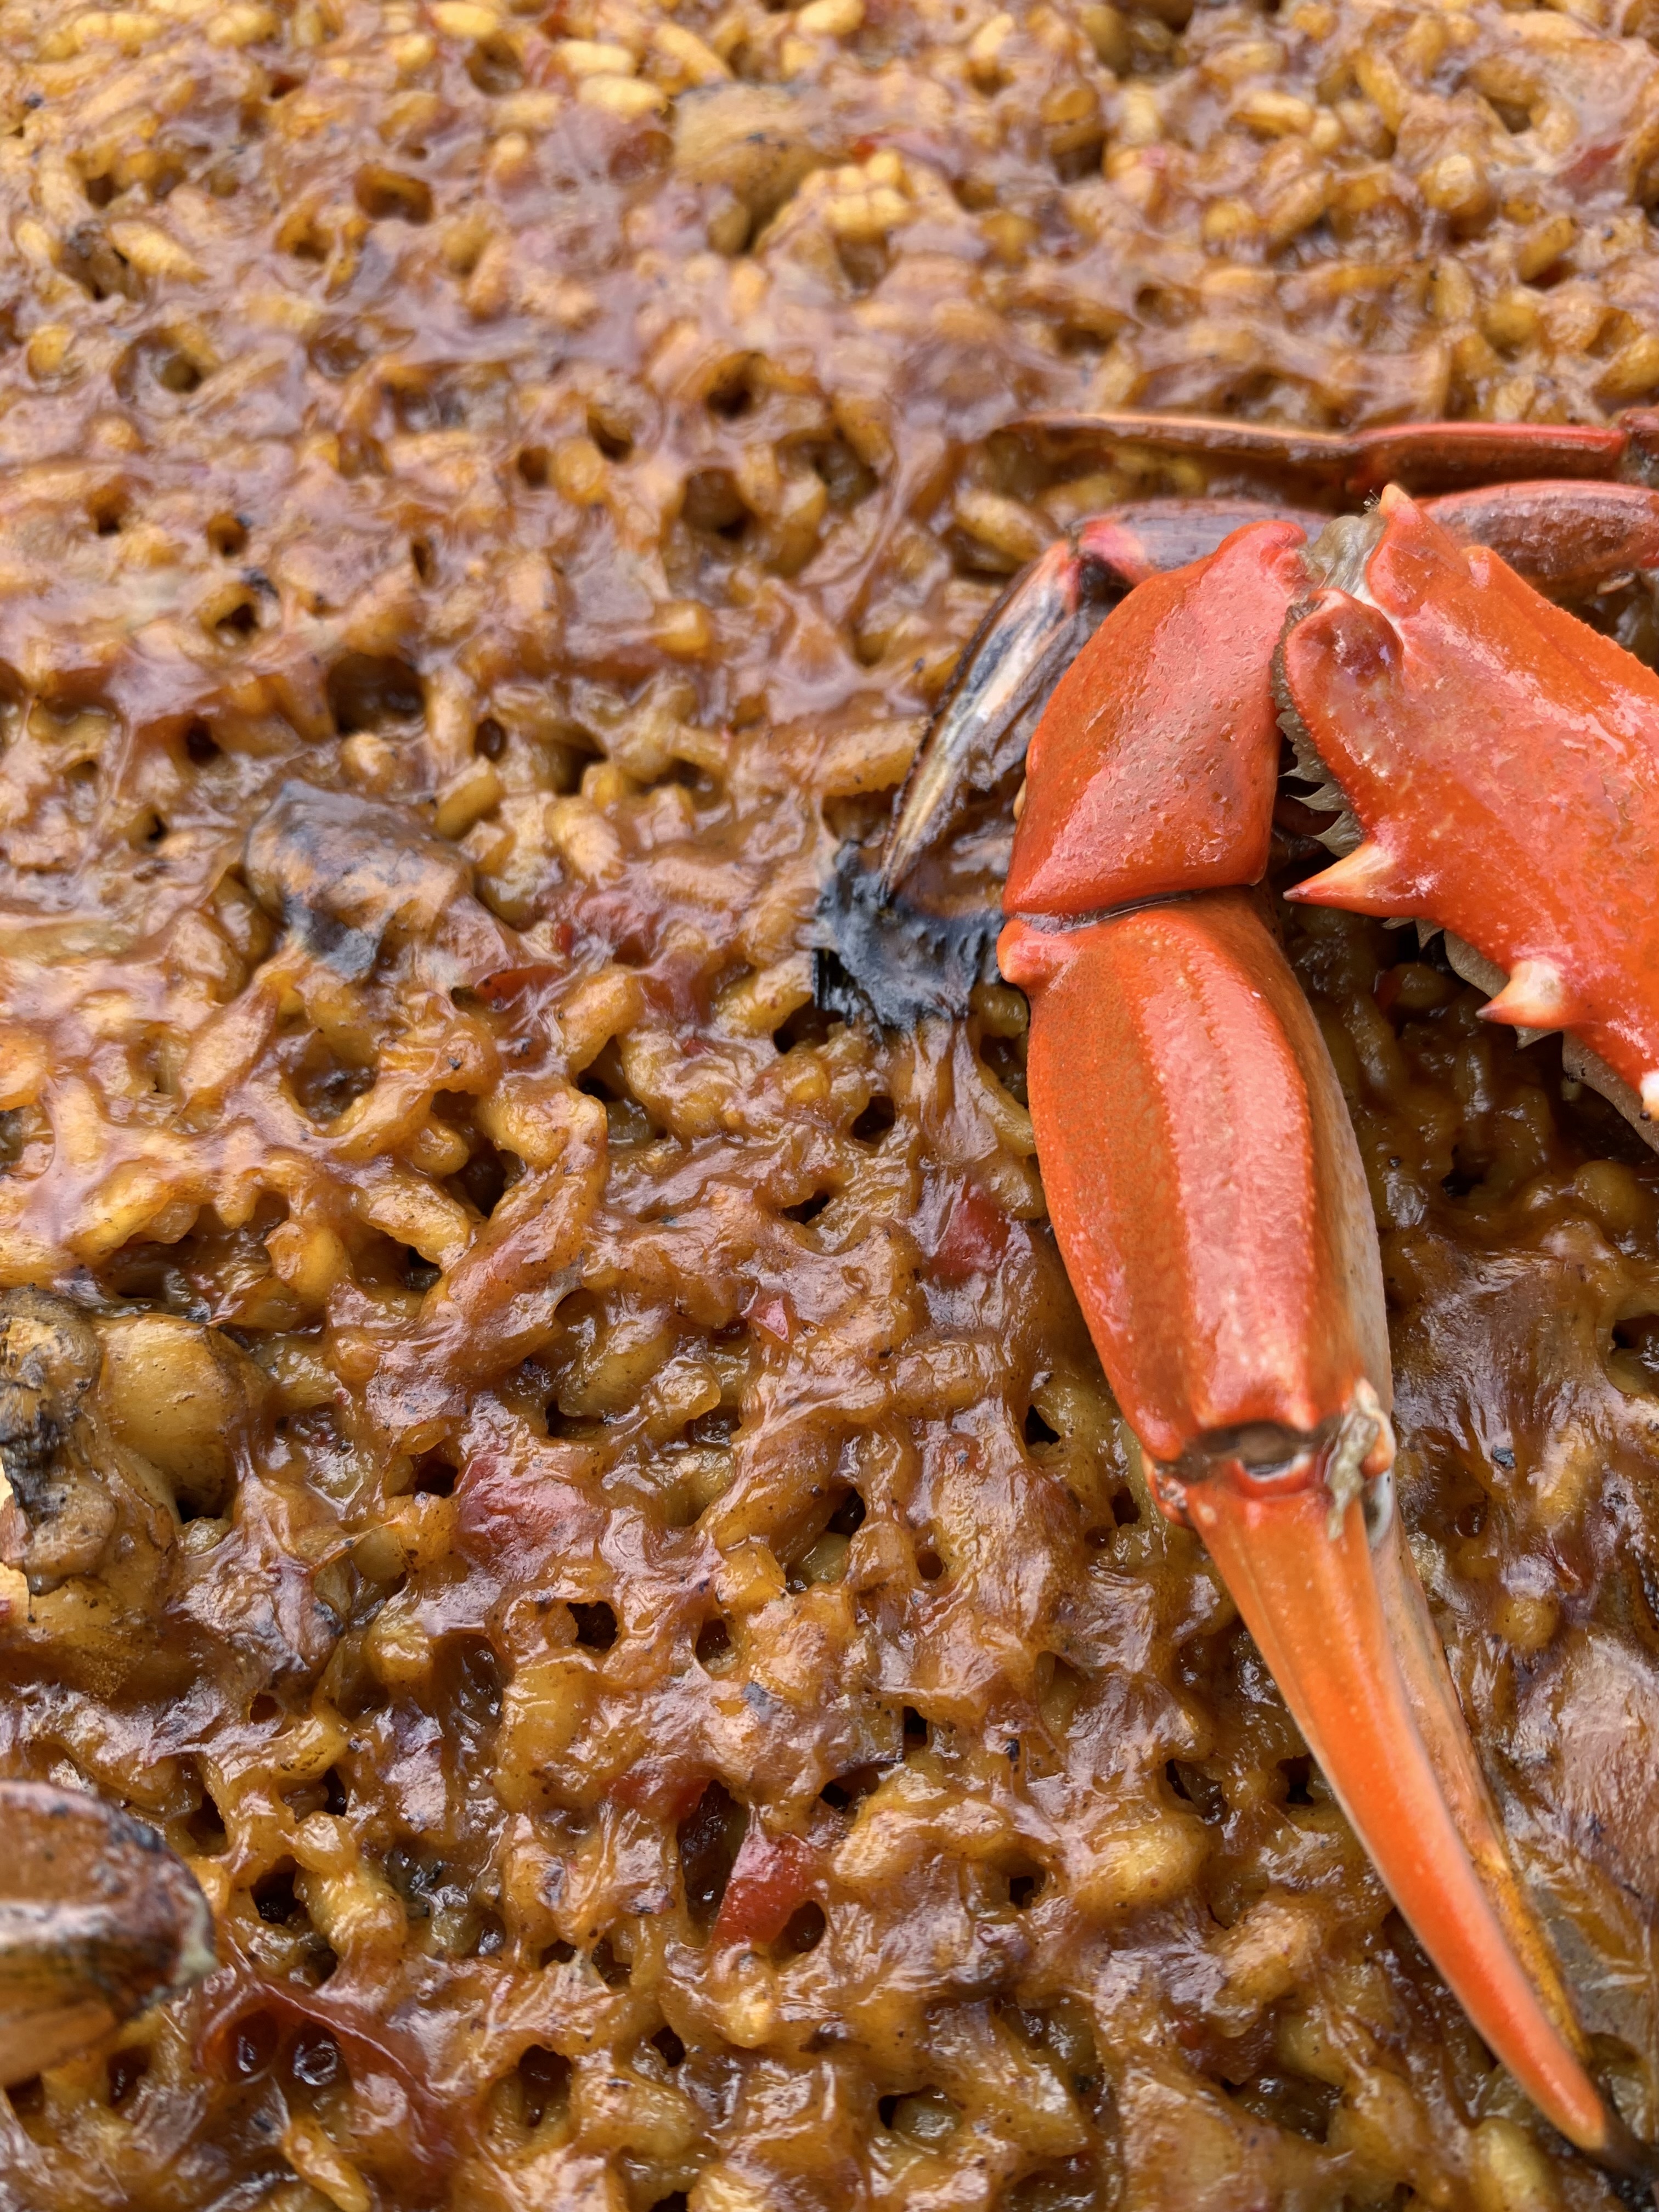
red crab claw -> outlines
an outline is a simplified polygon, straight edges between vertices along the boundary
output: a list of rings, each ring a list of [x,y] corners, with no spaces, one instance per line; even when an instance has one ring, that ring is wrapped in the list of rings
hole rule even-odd
[[[1246,890],[1264,868],[1279,748],[1272,663],[1282,632],[1286,669],[1309,623],[1331,667],[1306,670],[1310,694],[1328,681],[1370,681],[1379,651],[1376,609],[1332,587],[1304,616],[1310,573],[1298,529],[1281,522],[1240,530],[1206,561],[1143,583],[1100,627],[1058,685],[1030,743],[1028,793],[1006,885],[1000,966],[1031,997],[1029,1092],[1055,1235],[1110,1383],[1152,1465],[1159,1500],[1203,1536],[1316,1758],[1390,1892],[1485,2039],[1549,2119],[1582,2148],[1633,2172],[1654,2170],[1591,2078],[1586,2046],[1548,1942],[1514,1873],[1411,1561],[1388,1507],[1389,1367],[1376,1231],[1352,1131],[1316,1022]],[[1324,567],[1341,566],[1369,525],[1335,525],[1321,544]]]
[[[0,2086],[24,2081],[97,2042],[152,2002],[177,1994],[214,1968],[212,1919],[205,1899],[188,1870],[153,1832],[82,1792],[21,1781],[0,1781],[0,1832],[5,1848],[0,1868]]]
[[[1261,519],[1290,521],[1316,537],[1330,517],[1316,510],[1232,497],[1134,501],[1090,520],[1049,547],[993,609],[966,649],[907,775],[883,854],[879,890],[890,900],[925,855],[952,834],[974,801],[994,793],[1020,765],[1036,711],[1106,614],[1135,585],[1211,555],[1235,530]],[[1434,424],[1341,436],[1191,417],[1121,416],[1052,419],[1090,428],[1133,424],[1140,439],[1171,448],[1307,465],[1316,477],[1353,480],[1364,456],[1413,464],[1409,474],[1438,480],[1451,472],[1449,452],[1464,475],[1497,474],[1517,465],[1553,467],[1554,478],[1497,483],[1424,501],[1422,508],[1462,542],[1487,546],[1552,599],[1583,599],[1631,571],[1659,571],[1659,490],[1638,483],[1574,479],[1565,472],[1577,464],[1589,478],[1633,449],[1628,429],[1549,425]],[[1645,452],[1659,454],[1659,411],[1640,416]]]
[[[1245,895],[1212,892],[1059,933],[1011,921],[999,949],[1004,969],[1034,997],[1029,1079],[1051,1212],[1069,1272],[1126,1417],[1152,1456],[1159,1501],[1201,1534],[1324,1774],[1394,1898],[1480,2032],[1538,2106],[1573,2142],[1605,2157],[1629,2157],[1631,2146],[1591,2081],[1565,1989],[1513,1874],[1389,1501],[1389,1378],[1381,1274],[1365,1186],[1345,1106],[1310,1009]]]

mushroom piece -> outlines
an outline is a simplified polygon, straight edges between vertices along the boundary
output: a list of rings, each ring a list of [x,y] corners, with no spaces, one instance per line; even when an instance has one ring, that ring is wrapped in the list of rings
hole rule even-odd
[[[228,1512],[234,1498],[238,1453],[262,1414],[265,1382],[258,1368],[223,1332],[161,1313],[93,1314],[45,1291],[17,1287],[0,1295],[0,1649],[51,1650],[54,1680],[107,1696],[115,1682],[142,1672],[155,1696],[181,1687],[191,1666],[185,1648],[173,1638],[134,1634],[138,1624],[157,1619],[177,1562],[180,1521]]]
[[[0,2085],[10,2087],[93,2045],[153,2002],[182,1992],[216,1966],[211,1914],[203,1893],[182,1861],[150,1830],[92,1796],[40,1783],[0,1780]]]
[[[167,1315],[146,1313],[109,1317],[100,1324],[103,1366],[99,1398],[113,1437],[160,1470],[181,1514],[216,1514],[224,1510],[235,1482],[237,1437],[246,1427],[264,1389],[264,1379],[253,1362],[219,1330]]]
[[[0,1293],[0,1468],[9,1486],[10,1497],[0,1511],[0,1552],[27,1574],[32,1592],[47,1592],[70,1577],[91,1574],[99,1566],[117,1523],[118,1508],[106,1481],[72,1444],[85,1421],[84,1399],[100,1373],[102,1353],[95,1328],[81,1310],[48,1293],[24,1287]]]

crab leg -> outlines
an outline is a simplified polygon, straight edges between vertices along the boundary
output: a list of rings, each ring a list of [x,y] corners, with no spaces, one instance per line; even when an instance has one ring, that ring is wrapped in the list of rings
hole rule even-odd
[[[1612,479],[1644,467],[1659,447],[1659,412],[1636,409],[1607,426],[1455,422],[1376,428],[1350,433],[1320,432],[1216,417],[1122,411],[1036,414],[1012,426],[1060,448],[1097,449],[1103,446],[1139,446],[1308,476],[1358,498],[1374,494],[1391,481],[1423,489],[1499,483],[1540,476]]]
[[[1659,492],[1638,484],[1536,481],[1446,495],[1421,501],[1421,508],[1463,543],[1485,546],[1551,599],[1581,599],[1628,572],[1659,570]]]

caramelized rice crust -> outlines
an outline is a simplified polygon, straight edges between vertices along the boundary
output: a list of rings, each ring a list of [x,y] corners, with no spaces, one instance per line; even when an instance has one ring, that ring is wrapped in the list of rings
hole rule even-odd
[[[1194,1540],[1156,1516],[1054,1256],[1023,1095],[1024,1002],[985,987],[969,1020],[887,1035],[813,1010],[813,915],[837,843],[875,833],[953,659],[1007,575],[1081,513],[1206,479],[1146,448],[1059,463],[1005,428],[1035,407],[1224,407],[1317,425],[1458,413],[1584,420],[1659,392],[1659,76],[1652,0],[1575,0],[1561,12],[1304,0],[1278,9],[902,0],[563,1],[173,0],[0,7],[0,1004],[3,1766],[103,1791],[161,1828],[214,1903],[222,1970],[99,2051],[0,2099],[0,2204],[23,2211],[1047,2212],[1419,2204],[1512,2212],[1613,2203],[1498,2077],[1371,1876]],[[1353,1108],[1382,1225],[1400,1375],[1401,1497],[1485,1760],[1638,2125],[1654,2130],[1659,1679],[1659,1204],[1652,1159],[1539,1048],[1478,1025],[1475,994],[1387,931],[1312,911],[1285,925]]]

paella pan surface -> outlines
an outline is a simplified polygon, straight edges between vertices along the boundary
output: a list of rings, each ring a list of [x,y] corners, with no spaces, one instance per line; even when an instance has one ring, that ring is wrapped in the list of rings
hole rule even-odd
[[[1425,8],[813,0],[803,7],[199,0],[0,9],[0,1364],[48,1350],[46,1392],[8,1421],[0,1764],[120,1800],[186,1856],[216,1911],[221,1971],[106,2047],[0,2098],[0,2205],[622,2212],[1426,2205],[1518,2212],[1612,2204],[1611,2188],[1528,2117],[1390,1911],[1194,1540],[1156,1516],[1055,1258],[1024,1101],[1024,1002],[986,984],[967,1018],[885,1030],[814,1004],[816,915],[837,848],[875,836],[956,655],[1009,575],[1079,515],[1125,497],[1212,489],[1199,464],[1135,444],[1059,451],[1007,427],[1035,410],[1164,407],[1336,427],[1441,415],[1589,421],[1659,394],[1659,22],[1644,0]],[[1659,1191],[1649,1155],[1543,1044],[1519,1052],[1431,949],[1341,915],[1281,916],[1352,1108],[1382,1229],[1400,1393],[1401,1503],[1487,1769],[1629,2111],[1651,2134],[1658,2094],[1651,1796],[1659,1782]],[[960,895],[993,898],[1007,818],[993,811],[958,856]],[[1602,613],[1639,650],[1651,620],[1634,581]]]

